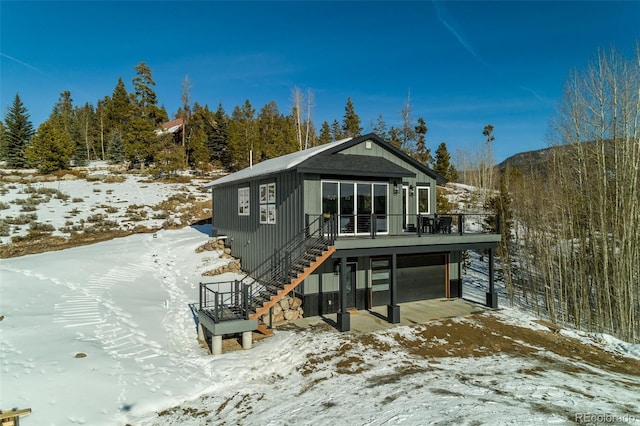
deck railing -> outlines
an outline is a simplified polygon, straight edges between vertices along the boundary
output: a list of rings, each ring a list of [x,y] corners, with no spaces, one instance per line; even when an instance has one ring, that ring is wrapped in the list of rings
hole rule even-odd
[[[199,307],[201,311],[205,311],[216,322],[234,319],[247,319],[251,313],[256,311],[260,302],[268,299],[293,278],[297,275],[296,270],[303,270],[309,253],[320,253],[333,243],[337,235],[337,230],[333,224],[334,222],[323,216],[313,218],[307,214],[305,228],[274,253],[261,264],[242,278],[234,281],[211,283],[200,283],[200,300]]]
[[[325,227],[333,229],[336,233],[336,238],[357,236],[374,238],[385,235],[396,236],[418,236],[434,234],[455,234],[459,235],[472,234],[500,234],[500,223],[498,214],[475,214],[407,215],[399,214],[335,214],[311,215],[323,219]]]

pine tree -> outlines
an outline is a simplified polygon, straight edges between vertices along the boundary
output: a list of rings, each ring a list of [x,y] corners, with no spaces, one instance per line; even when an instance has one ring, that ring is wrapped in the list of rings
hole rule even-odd
[[[233,111],[228,126],[228,146],[230,153],[230,165],[233,170],[238,170],[249,166],[250,155],[254,151],[257,134],[257,128],[255,116],[255,111],[248,98],[242,106],[236,106]]]
[[[349,97],[345,106],[345,114],[343,120],[342,130],[345,137],[355,137],[360,136],[363,129],[360,125],[360,119],[356,112],[352,101],[350,97]]]
[[[434,171],[445,178],[450,179],[449,174],[448,176],[451,165],[450,160],[450,155],[447,149],[446,143],[442,142],[438,147],[436,151],[436,158],[435,162]]]
[[[328,143],[332,141],[332,136],[331,129],[328,122],[325,120],[322,124],[321,126],[320,133],[318,137],[318,144],[322,145]]]
[[[333,141],[338,140],[345,138],[345,134],[344,134],[341,126],[338,121],[334,119],[334,120],[331,125],[331,137]]]
[[[0,121],[0,161],[6,161],[7,151],[6,141],[7,139],[5,135],[6,128],[1,120]]]
[[[416,151],[414,155],[417,160],[429,167],[432,165],[434,160],[431,154],[431,149],[426,147],[426,134],[428,131],[425,121],[422,117],[418,117],[418,124],[415,128],[415,133],[417,136]]]
[[[218,107],[214,115],[213,128],[213,132],[210,136],[209,149],[210,159],[217,162],[227,167],[230,159],[228,147],[228,125],[229,119],[223,107],[222,103],[219,103]]]
[[[27,147],[25,151],[26,156],[37,168],[41,173],[50,173],[60,170],[68,169],[71,164],[71,158],[74,152],[75,146],[65,128],[60,116],[53,114],[50,118],[40,125],[37,132],[33,137],[31,142]]]
[[[387,134],[387,129],[386,124],[383,118],[382,114],[379,114],[376,124],[372,127],[372,132],[382,138],[386,138]]]
[[[153,88],[156,84],[152,77],[152,72],[149,66],[145,62],[141,62],[135,67],[136,75],[132,81],[137,107],[139,108],[143,118],[148,119],[154,128],[168,120],[166,113],[163,109],[159,108],[157,104],[157,96]]]
[[[131,99],[126,89],[123,81],[120,76],[113,92],[111,98],[106,98],[105,112],[106,120],[105,133],[109,135],[116,126],[122,132],[124,132],[133,116],[133,107],[131,103]]]
[[[5,130],[3,135],[5,151],[5,157],[8,167],[23,168],[27,166],[25,156],[25,148],[29,143],[34,133],[33,125],[29,119],[29,115],[18,94],[16,94],[13,104],[9,107],[5,116]]]
[[[125,151],[124,142],[121,131],[116,127],[109,136],[107,145],[108,147],[107,152],[106,152],[108,164],[114,165],[115,164],[121,164],[125,159]]]
[[[399,149],[400,149],[402,144],[402,140],[400,136],[401,130],[394,126],[392,126],[389,130],[387,138],[388,142],[395,147]]]

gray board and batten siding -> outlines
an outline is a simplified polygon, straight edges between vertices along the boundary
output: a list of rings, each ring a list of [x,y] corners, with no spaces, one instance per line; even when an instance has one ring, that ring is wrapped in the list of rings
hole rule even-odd
[[[243,269],[252,270],[305,228],[305,214],[322,215],[322,180],[362,182],[378,182],[388,184],[388,215],[402,215],[402,189],[394,195],[393,184],[429,187],[430,205],[434,209],[436,201],[435,183],[445,183],[444,179],[374,134],[370,134],[356,138],[345,139],[265,161],[212,182],[207,186],[212,188],[213,206],[213,229],[215,234],[225,236],[234,256],[241,258]],[[259,223],[260,185],[275,183],[275,224]],[[238,215],[238,189],[249,187],[249,215]],[[401,220],[389,220],[390,232],[401,232]],[[409,204],[409,215],[417,215],[417,204]]]

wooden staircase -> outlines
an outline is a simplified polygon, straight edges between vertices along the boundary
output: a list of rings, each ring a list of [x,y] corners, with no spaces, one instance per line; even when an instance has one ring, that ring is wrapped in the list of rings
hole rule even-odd
[[[336,251],[334,244],[337,233],[337,217],[326,218],[321,216],[312,221],[306,214],[306,227],[249,273],[239,280],[223,283],[200,283],[200,298],[198,314],[209,318],[211,328],[221,324],[228,324],[220,327],[228,330],[230,323],[234,323],[234,327],[243,328],[249,322],[257,323],[258,331],[268,335],[272,331],[260,322],[261,317],[270,312],[272,308],[298,286]],[[226,290],[221,290],[221,286],[225,286]]]
[[[271,308],[293,290],[300,284],[335,252],[335,246],[329,246],[324,250],[317,252],[310,251],[305,254],[305,259],[314,258],[308,262],[304,262],[295,264],[292,269],[291,280],[286,284],[279,288],[274,286],[265,287],[264,291],[252,301],[252,306],[256,311],[249,315],[249,319],[257,319],[269,312]]]

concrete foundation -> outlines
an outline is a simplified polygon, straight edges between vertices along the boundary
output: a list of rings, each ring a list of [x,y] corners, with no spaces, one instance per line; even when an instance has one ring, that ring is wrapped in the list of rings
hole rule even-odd
[[[252,341],[253,333],[250,331],[246,331],[242,333],[242,348],[245,349],[251,349],[252,345]]]
[[[222,354],[222,335],[215,335],[213,336],[212,337],[212,343],[211,341],[212,353],[214,355],[218,355]]]

